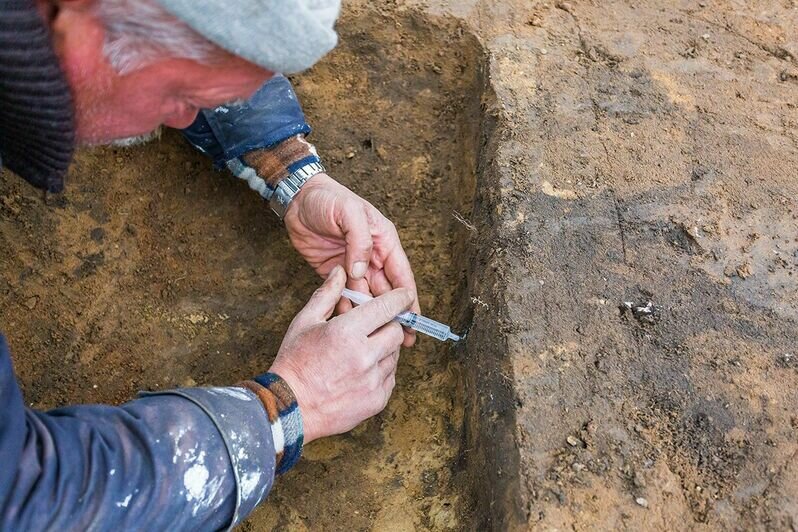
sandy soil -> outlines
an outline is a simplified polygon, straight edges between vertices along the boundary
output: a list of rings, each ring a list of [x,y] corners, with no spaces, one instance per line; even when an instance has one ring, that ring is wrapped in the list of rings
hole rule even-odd
[[[396,396],[386,412],[350,434],[308,446],[304,460],[245,525],[248,529],[530,529],[798,530],[798,327],[798,16],[795,2],[628,1],[424,0],[432,18],[407,7],[418,1],[348,3],[339,50],[296,82],[332,174],[380,206],[396,221],[416,271],[425,310],[471,330],[466,344],[452,351],[424,339],[402,359]],[[80,154],[66,196],[43,200],[7,173],[0,178],[0,324],[11,340],[27,399],[36,407],[87,401],[121,402],[140,389],[229,382],[265,370],[290,319],[318,282],[292,250],[266,206],[227,174],[214,172],[173,133],[157,143],[134,150],[100,150]]]
[[[81,402],[124,402],[141,389],[230,383],[267,370],[289,322],[320,281],[293,250],[267,205],[228,173],[216,172],[175,133],[167,133],[161,140],[136,149],[101,149],[79,153],[64,196],[46,198],[6,172],[0,179],[0,325],[11,342],[17,371],[27,400],[37,409]],[[378,206],[396,222],[415,270],[424,311],[442,320],[453,320],[452,302],[460,277],[453,255],[453,213],[473,186],[470,166],[455,163],[467,148],[458,138],[463,117],[461,100],[475,69],[466,59],[472,45],[454,24],[433,25],[414,15],[390,16],[353,6],[341,22],[343,46],[310,73],[295,80],[315,132],[312,137],[332,174]],[[463,403],[457,388],[458,367],[445,345],[426,337],[402,356],[395,395],[385,412],[346,435],[309,444],[300,465],[278,483],[267,504],[258,509],[243,529],[456,529],[468,508],[456,481]]]

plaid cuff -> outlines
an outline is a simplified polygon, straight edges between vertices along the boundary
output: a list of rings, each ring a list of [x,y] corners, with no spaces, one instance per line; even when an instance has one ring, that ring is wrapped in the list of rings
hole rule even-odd
[[[248,182],[249,186],[267,200],[271,198],[278,183],[295,170],[306,164],[320,161],[314,146],[305,140],[303,135],[299,134],[287,139],[272,147],[255,150],[227,162],[227,167],[234,175]]]
[[[284,474],[300,460],[303,443],[303,426],[301,413],[294,395],[288,384],[280,377],[273,373],[266,373],[248,381],[243,381],[240,385],[252,391],[258,396],[267,412],[271,427],[277,463],[276,474]]]

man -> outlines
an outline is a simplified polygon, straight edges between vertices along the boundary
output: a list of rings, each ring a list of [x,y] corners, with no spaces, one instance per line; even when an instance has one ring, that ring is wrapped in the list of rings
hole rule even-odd
[[[220,529],[239,523],[269,493],[275,474],[288,470],[299,458],[303,442],[347,431],[383,409],[394,387],[399,348],[414,339],[391,319],[406,308],[418,309],[413,276],[394,227],[375,208],[325,174],[315,151],[303,138],[308,128],[286,79],[272,74],[305,69],[335,45],[333,26],[339,8],[337,0],[249,1],[191,0],[0,0],[0,154],[3,163],[38,187],[60,192],[75,143],[131,142],[164,125],[183,128],[190,141],[250,183],[284,219],[294,246],[326,280],[292,322],[270,371],[231,387],[184,389],[148,394],[119,407],[97,405],[68,407],[44,413],[26,409],[14,376],[5,339],[0,337],[0,528],[4,530],[74,529]],[[381,296],[351,311],[339,298],[346,285]],[[336,305],[347,313],[332,318]]]

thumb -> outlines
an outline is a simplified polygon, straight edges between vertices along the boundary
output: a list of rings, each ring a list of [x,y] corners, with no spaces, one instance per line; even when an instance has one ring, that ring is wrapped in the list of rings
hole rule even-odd
[[[373,244],[368,217],[362,203],[358,202],[343,210],[340,225],[341,229],[345,236],[346,246],[345,261],[347,272],[353,280],[362,279],[366,274],[371,257]]]
[[[347,280],[346,274],[341,266],[336,266],[329,274],[325,281],[312,295],[309,301],[296,317],[294,321],[294,325],[307,326],[326,321],[331,317],[336,305],[340,299]]]

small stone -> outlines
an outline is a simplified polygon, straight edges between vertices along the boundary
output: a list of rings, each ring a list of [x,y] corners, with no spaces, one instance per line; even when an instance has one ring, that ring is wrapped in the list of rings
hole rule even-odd
[[[349,159],[351,159],[355,157],[355,153],[354,151],[350,151],[346,154],[346,158]]]
[[[540,50],[540,54],[542,55],[546,55],[548,52],[546,48],[541,48]]]
[[[98,242],[102,242],[105,237],[105,231],[104,229],[100,227],[96,227],[90,232],[90,236],[93,241]]]
[[[528,20],[527,25],[538,27],[542,25],[542,20],[538,15],[534,15]]]
[[[582,442],[577,438],[571,435],[569,435],[566,439],[567,442],[570,446],[575,447],[580,446]]]
[[[39,296],[32,296],[25,301],[24,306],[30,310],[34,310],[37,305],[39,300]]]
[[[186,377],[181,384],[182,387],[195,387],[197,386],[197,382],[192,378],[190,377]]]
[[[751,267],[749,263],[745,263],[737,268],[736,271],[737,276],[741,278],[741,279],[745,279],[751,276],[752,272]]]
[[[554,5],[558,8],[569,13],[573,14],[573,7],[569,2],[563,1],[562,2],[558,2]]]
[[[646,508],[648,508],[648,502],[646,498],[642,497],[636,497],[635,502],[640,506]]]

